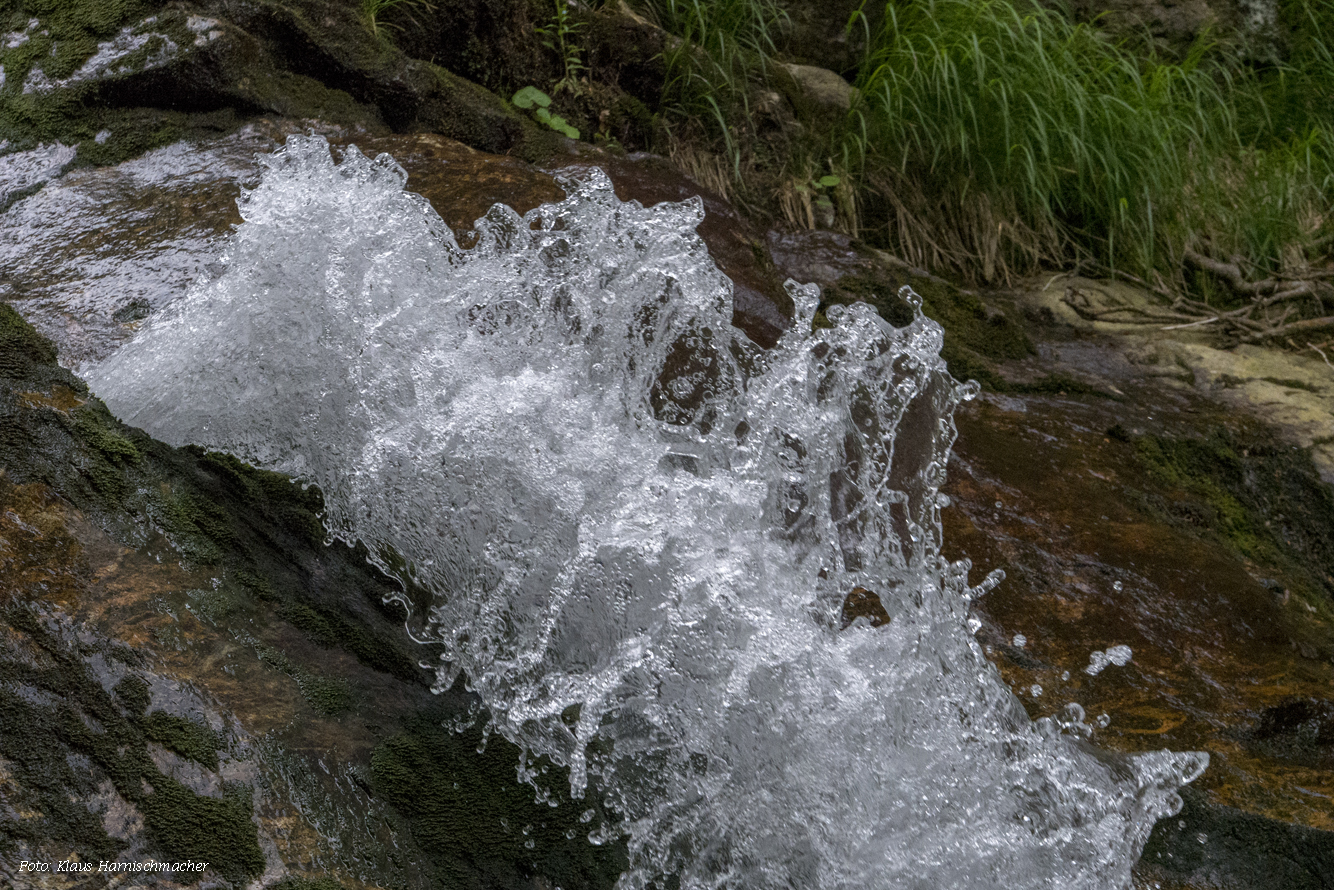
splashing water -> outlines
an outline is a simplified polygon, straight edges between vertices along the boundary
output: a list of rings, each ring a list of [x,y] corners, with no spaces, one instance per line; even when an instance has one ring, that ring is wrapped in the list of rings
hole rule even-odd
[[[731,326],[731,287],[694,231],[703,214],[698,199],[648,208],[618,200],[603,174],[565,183],[569,197],[521,216],[499,204],[476,224],[480,240],[465,251],[423,198],[404,191],[405,173],[386,155],[371,162],[352,148],[336,166],[323,139],[302,136],[270,158],[262,184],[241,198],[242,217],[218,278],[197,284],[181,305],[89,375],[95,389],[121,417],[168,441],[224,449],[320,486],[333,536],[366,542],[378,561],[435,593],[416,630],[446,645],[437,685],[447,688],[461,671],[489,708],[494,727],[528,751],[568,766],[573,792],[595,791],[623,816],[632,860],[621,887],[646,888],[674,875],[684,888],[1122,888],[1155,820],[1181,806],[1174,790],[1204,770],[1205,754],[1107,755],[1088,745],[1081,712],[1031,722],[967,629],[969,600],[1000,578],[969,588],[968,563],[943,560],[938,514],[956,404],[977,392],[952,380],[938,354],[943,332],[919,312],[905,328],[890,327],[865,306],[829,310],[832,327],[811,330],[818,291],[790,284],[797,322],[774,350],[762,352]],[[847,607],[877,597],[888,623]]]

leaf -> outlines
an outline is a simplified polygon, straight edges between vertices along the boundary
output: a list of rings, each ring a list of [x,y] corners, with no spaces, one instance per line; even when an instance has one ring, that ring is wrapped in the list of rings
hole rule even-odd
[[[822,188],[832,188],[838,186],[841,180],[838,176],[832,175],[826,175],[817,180],[817,185]]]
[[[523,109],[530,109],[536,107],[544,109],[551,104],[551,98],[545,93],[533,86],[526,86],[515,93],[511,101],[517,107]]]
[[[547,108],[538,108],[535,112],[536,119],[540,122],[551,126],[555,126],[554,121],[561,118],[557,115],[553,115]]]

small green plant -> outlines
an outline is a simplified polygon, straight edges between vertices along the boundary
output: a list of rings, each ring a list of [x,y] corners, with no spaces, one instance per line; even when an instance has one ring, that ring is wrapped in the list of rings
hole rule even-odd
[[[393,10],[402,10],[400,16],[417,25],[413,13],[433,12],[434,6],[426,0],[360,0],[361,13],[372,33],[377,37],[384,37],[387,29],[401,30],[401,26],[382,21],[380,16]]]
[[[840,184],[841,180],[837,175],[828,174],[797,187],[802,191],[810,195],[817,212],[827,215],[832,215],[834,208],[832,197],[832,190]]]
[[[580,139],[580,131],[568,123],[563,116],[551,112],[549,107],[552,101],[550,96],[533,86],[527,86],[516,92],[511,101],[518,108],[532,111],[534,118],[554,130],[572,139]]]
[[[557,53],[562,61],[563,71],[562,78],[554,85],[553,92],[559,92],[566,89],[577,95],[579,91],[578,75],[587,69],[580,59],[580,52],[573,39],[582,28],[582,24],[573,22],[570,17],[568,0],[555,0],[555,14],[548,25],[535,28],[543,45]]]

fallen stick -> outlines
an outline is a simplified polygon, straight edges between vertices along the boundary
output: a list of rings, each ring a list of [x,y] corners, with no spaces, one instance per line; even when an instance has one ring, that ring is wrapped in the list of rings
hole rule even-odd
[[[1334,328],[1334,315],[1320,318],[1299,320],[1267,330],[1260,331],[1243,338],[1242,343],[1255,343],[1275,337],[1330,328]]]

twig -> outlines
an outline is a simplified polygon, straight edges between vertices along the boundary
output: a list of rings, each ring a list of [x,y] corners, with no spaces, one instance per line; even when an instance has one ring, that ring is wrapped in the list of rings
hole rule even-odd
[[[1215,316],[1210,318],[1187,323],[1164,326],[1161,330],[1174,330],[1190,328],[1210,324],[1218,321],[1223,317],[1219,316]]]
[[[1298,332],[1304,332],[1329,328],[1334,328],[1334,315],[1320,318],[1300,320],[1254,333],[1243,338],[1242,342],[1249,343],[1254,343],[1280,336],[1283,336]]]
[[[1151,284],[1136,276],[1118,269],[1110,270],[1114,277],[1120,277],[1139,285],[1169,300],[1176,300],[1176,295],[1160,285]]]
[[[1319,346],[1314,343],[1308,343],[1307,346],[1319,354],[1327,366],[1334,370],[1334,364],[1331,363],[1329,358],[1320,346]],[[1288,337],[1289,345],[1296,349],[1300,348]]]
[[[1190,321],[1191,317],[1177,314],[1169,315],[1152,314],[1141,308],[1132,306],[1119,306],[1095,311],[1086,303],[1082,305],[1074,300],[1075,295],[1084,296],[1083,292],[1070,286],[1061,300],[1083,318],[1096,321],[1117,313],[1128,312],[1144,316],[1144,319],[1126,319],[1115,322],[1125,324],[1154,324],[1165,321]]]

